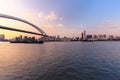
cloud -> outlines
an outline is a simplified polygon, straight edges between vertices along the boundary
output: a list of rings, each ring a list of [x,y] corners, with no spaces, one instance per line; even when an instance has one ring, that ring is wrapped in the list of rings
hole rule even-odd
[[[45,24],[44,27],[48,28],[52,28],[55,27],[51,24]]]
[[[39,12],[38,14],[38,18],[41,18],[46,21],[53,21],[58,19],[58,18],[54,11],[51,11],[48,15],[44,15],[43,12]],[[62,19],[61,17],[60,19]]]
[[[93,25],[95,27],[90,29],[89,28],[89,32],[93,34],[105,34],[110,35],[110,34],[114,35],[115,34],[119,34],[120,28],[120,24],[115,21],[114,22],[114,18],[113,20],[111,19],[107,19],[102,21],[97,24]],[[90,30],[91,30],[91,31],[90,32]]]
[[[110,28],[113,29],[120,29],[120,24],[114,24],[116,25],[111,25]]]
[[[58,17],[55,13],[56,12],[52,11],[50,13],[46,15],[42,12],[39,12],[38,14],[38,18],[39,18],[45,21],[51,21],[60,20],[60,21],[64,19],[62,17]]]
[[[61,24],[56,25],[59,27],[64,27],[64,25],[60,23]]]
[[[38,18],[38,22],[39,20],[42,26],[43,24],[43,28],[41,29],[44,29],[46,33],[50,34],[51,35],[60,34],[61,31],[63,31],[64,25],[62,22],[63,18],[58,16],[57,15],[54,11],[51,11],[47,14],[43,12],[39,12],[37,16]]]
[[[52,21],[58,19],[58,18],[54,12],[53,11],[51,12],[46,16],[44,18],[45,20],[49,20]]]
[[[59,20],[63,20],[63,18],[59,18]]]
[[[57,28],[61,28],[65,26],[64,25],[60,23],[59,24],[55,24],[47,23],[49,24],[45,24],[44,27],[53,29],[57,27]]]
[[[38,15],[39,18],[42,18],[43,17],[43,13],[41,11]]]
[[[107,19],[103,22],[106,23],[110,23],[114,21],[111,19]]]

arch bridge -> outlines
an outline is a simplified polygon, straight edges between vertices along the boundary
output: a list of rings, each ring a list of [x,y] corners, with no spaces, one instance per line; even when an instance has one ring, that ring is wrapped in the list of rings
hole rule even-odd
[[[39,31],[40,33],[33,32],[24,30],[17,29],[4,26],[1,26],[0,24],[0,29],[2,29],[14,31],[26,33],[38,35],[42,36],[47,37],[47,34],[39,27],[33,24],[32,23],[25,20],[21,19],[17,17],[12,16],[3,14],[0,14],[1,19],[2,18],[5,18],[14,20],[22,22],[27,24],[33,27]]]

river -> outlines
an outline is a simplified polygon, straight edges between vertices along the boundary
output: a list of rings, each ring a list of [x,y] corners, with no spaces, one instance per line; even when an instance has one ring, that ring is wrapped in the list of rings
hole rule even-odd
[[[107,41],[109,42],[46,42],[43,44],[16,44],[4,43],[0,42],[0,80],[120,80],[120,42],[116,42],[112,41],[111,42]]]

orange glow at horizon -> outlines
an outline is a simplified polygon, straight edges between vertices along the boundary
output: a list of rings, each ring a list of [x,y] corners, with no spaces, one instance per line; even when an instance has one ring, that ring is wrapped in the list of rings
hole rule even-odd
[[[6,26],[7,27],[19,29],[29,31],[40,33],[40,32],[35,29],[31,26],[22,22],[17,21],[9,19],[0,18],[0,25],[2,26]],[[6,39],[10,39],[15,37],[18,36],[22,35],[27,36],[34,36],[38,38],[39,37],[41,36],[38,36],[25,33],[13,31],[8,30],[0,29],[0,34],[4,34]]]
[[[21,4],[19,0],[1,0],[0,3],[0,14],[4,14],[14,16],[28,21],[36,25],[38,25],[38,24],[33,16],[34,14],[35,13],[25,7],[23,4]],[[14,28],[24,30],[35,32],[39,33],[36,29],[29,25],[19,21],[11,20],[13,19],[1,18],[0,16],[0,25],[3,26]],[[5,34],[5,38],[8,39],[14,38],[14,37],[22,35],[31,36],[36,36],[38,39],[40,36],[33,35],[25,33],[20,32],[12,31],[1,29],[0,30],[0,34]]]

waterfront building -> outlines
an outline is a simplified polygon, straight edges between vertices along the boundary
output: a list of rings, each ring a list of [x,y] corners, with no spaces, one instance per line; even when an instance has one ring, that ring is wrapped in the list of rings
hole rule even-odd
[[[26,36],[24,36],[23,41],[27,41],[28,39],[28,37]]]
[[[86,31],[84,31],[83,34],[83,40],[86,40]]]
[[[36,41],[35,37],[33,37],[32,36],[31,41],[35,42],[33,41]]]
[[[93,36],[94,39],[98,39],[98,36],[96,35]]]
[[[20,35],[20,41],[22,41],[22,35]]]
[[[15,41],[21,41],[20,37],[15,37]]]
[[[83,31],[81,34],[81,40],[86,40],[86,31]]]
[[[5,35],[4,34],[0,34],[0,41],[4,41],[5,39]]]
[[[113,35],[109,35],[108,39],[111,40],[115,39],[114,38],[114,36]]]
[[[59,35],[57,35],[56,38],[57,41],[60,41],[61,40]]]
[[[41,37],[42,40],[47,41],[55,41],[56,40],[56,36],[49,36],[47,37]]]
[[[106,39],[107,37],[104,33],[103,37]]]
[[[87,40],[92,38],[92,35],[86,35],[86,38]]]
[[[83,40],[84,36],[83,35],[83,31],[81,34],[81,40]]]

